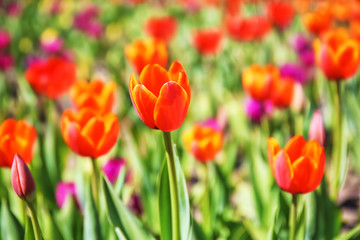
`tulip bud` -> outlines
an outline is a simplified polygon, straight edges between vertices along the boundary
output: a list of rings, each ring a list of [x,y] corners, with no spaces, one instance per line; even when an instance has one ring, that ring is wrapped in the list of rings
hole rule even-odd
[[[251,98],[247,99],[245,103],[245,107],[246,113],[250,120],[255,123],[260,123],[261,120],[263,116],[263,109],[262,102],[261,102]]]
[[[60,207],[58,208],[62,208],[69,197],[73,197],[74,202],[78,209],[81,209],[77,195],[76,187],[74,183],[70,182],[60,182],[57,184],[55,196],[57,205]]]
[[[291,104],[292,109],[296,112],[301,112],[303,109],[305,105],[305,96],[303,88],[301,85],[301,84],[298,83],[294,85],[294,93],[293,98]]]
[[[26,201],[30,201],[34,199],[35,193],[36,188],[34,180],[30,171],[28,167],[22,158],[17,154],[15,154],[11,169],[11,181],[13,188],[16,193],[21,199],[25,199]]]
[[[322,117],[321,112],[320,110],[316,110],[313,115],[310,123],[309,132],[309,140],[314,140],[318,141],[319,144],[323,146],[324,145],[325,137],[325,130]]]
[[[118,178],[119,174],[121,170],[125,165],[126,164],[124,159],[122,158],[115,158],[110,160],[104,165],[103,170],[103,171],[106,177],[107,177],[111,184],[115,184]]]

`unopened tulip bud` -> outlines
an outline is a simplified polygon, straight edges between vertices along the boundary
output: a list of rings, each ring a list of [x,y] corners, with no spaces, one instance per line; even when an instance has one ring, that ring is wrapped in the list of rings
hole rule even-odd
[[[22,158],[17,154],[15,154],[11,169],[11,181],[13,188],[16,193],[21,199],[25,199],[26,201],[30,201],[34,199],[35,193],[36,188],[34,180],[30,171],[28,167]]]
[[[294,93],[291,105],[292,109],[296,112],[301,112],[303,109],[305,105],[305,96],[303,88],[299,83],[296,83],[294,89]]]
[[[311,121],[309,129],[309,140],[314,140],[318,141],[319,144],[323,146],[324,145],[325,137],[325,130],[322,117],[321,112],[320,110],[316,110],[313,115]]]

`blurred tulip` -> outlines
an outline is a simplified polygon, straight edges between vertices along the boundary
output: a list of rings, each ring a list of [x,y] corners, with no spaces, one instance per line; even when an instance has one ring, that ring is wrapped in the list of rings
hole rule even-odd
[[[360,60],[360,50],[359,43],[355,40],[350,37],[345,29],[339,28],[334,30],[327,32],[322,39],[315,39],[313,45],[314,47],[317,65],[319,66],[325,75],[329,80],[336,81],[344,80],[353,76],[357,71],[359,66]]]
[[[233,16],[237,14],[239,12],[240,12],[243,0],[225,0],[226,12],[228,15]]]
[[[59,182],[57,185],[55,194],[56,202],[59,208],[63,208],[64,205],[69,198],[73,198],[74,202],[78,209],[81,209],[79,200],[77,194],[76,185],[72,182]]]
[[[91,37],[93,37],[97,38],[101,36],[103,32],[103,26],[100,21],[96,20],[99,15],[99,8],[95,5],[87,7],[81,12],[75,15],[74,20],[74,26],[81,31]]]
[[[120,127],[117,116],[111,112],[104,114],[99,114],[88,108],[83,108],[77,113],[72,110],[66,110],[63,114],[61,120],[61,130],[63,138],[70,149],[81,156],[96,158],[109,152],[116,142],[119,133]]]
[[[262,66],[254,64],[244,69],[242,76],[242,84],[245,91],[254,99],[260,101],[266,100],[269,97],[270,93],[272,79],[279,77],[279,71],[273,65]]]
[[[104,165],[102,169],[105,175],[108,179],[111,184],[115,184],[117,180],[121,170],[126,164],[125,160],[122,158],[114,158],[112,159],[111,159]]]
[[[133,66],[138,74],[140,74],[145,66],[149,64],[158,64],[163,67],[166,67],[168,59],[168,54],[166,46],[164,42],[159,40],[151,39],[145,40],[138,40],[129,45],[125,46],[125,54],[127,58]]]
[[[42,49],[46,52],[52,54],[52,53],[56,53],[61,51],[63,46],[63,42],[61,38],[58,35],[57,31],[53,29],[49,28],[48,28],[41,34],[40,41]]]
[[[193,44],[196,50],[200,53],[204,55],[213,55],[219,52],[220,51],[223,38],[223,34],[220,29],[214,28],[210,28],[212,29],[207,29],[199,30],[194,33],[193,34]]]
[[[70,96],[73,103],[78,110],[84,108],[90,108],[97,112],[110,112],[115,104],[116,90],[116,83],[112,81],[105,83],[98,79],[95,79],[90,82],[84,80],[76,81],[74,85],[70,88]]]
[[[6,49],[9,45],[11,41],[11,37],[9,33],[7,32],[9,31],[3,30],[0,29],[0,50],[2,49]]]
[[[325,32],[332,27],[332,18],[330,10],[328,7],[322,7],[316,9],[312,12],[308,12],[303,15],[302,20],[303,23],[308,31],[314,34],[319,35]]]
[[[275,107],[280,108],[288,107],[292,103],[294,94],[294,88],[295,84],[292,78],[286,77],[280,77],[278,78],[274,78],[272,82],[272,86],[270,96],[271,101]]]
[[[295,82],[302,84],[305,84],[308,80],[308,74],[305,68],[302,67],[295,64],[289,63],[285,63],[287,64],[282,65],[280,69],[280,75],[283,77],[288,77],[292,78]]]
[[[128,206],[132,213],[133,213],[137,216],[140,216],[143,212],[143,207],[140,196],[138,194],[134,193],[133,193],[130,198],[129,203],[128,201]]]
[[[190,102],[191,94],[190,85],[185,71],[180,63],[175,61],[167,71],[158,64],[151,64],[145,67],[141,73],[139,83],[137,80],[134,73],[130,76],[129,89],[130,95],[133,105],[142,121],[149,127],[155,129],[159,129],[164,132],[169,132],[175,130],[181,126],[187,114]]]
[[[263,16],[253,16],[248,18],[244,18],[236,16],[228,17],[226,21],[226,26],[230,37],[238,41],[251,41],[260,40],[271,30],[271,26],[269,21]]]
[[[216,123],[217,122],[212,122],[210,125],[208,121],[202,124],[197,124],[193,126],[193,128],[183,133],[183,140],[186,148],[189,152],[193,154],[195,158],[201,162],[205,162],[209,161],[214,160],[216,155],[221,151],[223,143],[223,137],[222,133]]]
[[[349,28],[351,36],[357,40],[359,43],[360,41],[360,21],[358,20],[354,20],[350,22],[350,28]]]
[[[291,47],[298,53],[296,54],[300,54],[303,52],[308,50],[312,50],[312,44],[310,40],[308,40],[308,39],[305,35],[301,34],[297,34],[293,36],[290,42]]]
[[[166,16],[168,17],[163,17],[149,18],[144,27],[146,32],[153,38],[161,40],[165,42],[170,42],[171,40],[174,36],[177,30],[177,22],[175,18],[170,16]]]
[[[40,95],[44,95],[52,99],[56,99],[69,90],[72,85],[76,79],[76,66],[72,63],[57,57],[53,57],[41,62],[36,62],[29,67],[26,71],[25,76],[27,80],[31,85],[34,90]]]
[[[4,54],[0,53],[0,70],[4,71],[12,67],[14,63],[13,58],[12,56],[8,54]]]
[[[291,103],[291,108],[296,112],[300,112],[303,110],[305,106],[306,98],[303,87],[302,86],[300,83],[296,83],[294,84],[293,97]]]
[[[36,186],[32,175],[28,167],[21,157],[17,154],[15,154],[11,168],[11,181],[13,189],[18,196],[22,199],[24,199],[27,201],[32,201],[35,196]]]
[[[268,138],[268,156],[271,169],[277,183],[282,190],[292,194],[308,193],[315,190],[320,183],[323,177],[325,169],[325,152],[323,147],[318,142],[314,140],[307,142],[300,134],[290,139],[284,149],[280,149],[279,144],[275,138]]]
[[[256,123],[260,123],[264,113],[263,107],[263,103],[254,99],[250,98],[248,98],[245,102],[245,107],[246,113],[251,122]]]
[[[267,11],[269,19],[279,28],[282,29],[289,27],[292,22],[295,12],[292,4],[291,1],[279,0],[270,0],[267,4]]]
[[[325,138],[325,129],[322,116],[320,110],[316,110],[312,116],[309,128],[309,140],[316,140],[320,145],[324,146]]]
[[[6,8],[6,12],[8,16],[13,17],[17,17],[21,15],[22,11],[22,7],[21,3],[17,2],[11,2],[11,4],[10,2]]]
[[[332,0],[334,1],[330,1],[330,7],[332,16],[335,20],[342,21],[348,21],[351,16],[351,3],[350,5],[351,0]]]
[[[23,120],[17,121],[13,119],[6,119],[0,126],[0,166],[10,168],[13,162],[14,157],[16,153],[17,153],[23,157],[24,161],[28,164],[31,162],[33,157],[36,138],[37,136],[35,128],[29,125]]]

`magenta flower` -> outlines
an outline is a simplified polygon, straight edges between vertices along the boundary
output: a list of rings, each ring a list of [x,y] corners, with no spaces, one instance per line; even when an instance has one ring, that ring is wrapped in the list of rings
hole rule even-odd
[[[0,70],[4,71],[12,67],[13,65],[13,60],[12,56],[8,54],[4,54],[0,53]]]
[[[222,131],[216,119],[214,118],[209,118],[209,119],[201,123],[200,125],[206,127],[210,127],[215,130],[220,132]]]
[[[54,38],[55,39],[45,41],[41,41],[41,48],[46,52],[50,54],[56,53],[62,50],[63,44],[63,42],[61,38],[58,37]]]
[[[13,189],[18,196],[22,199],[24,199],[27,201],[32,201],[35,195],[36,187],[34,180],[30,171],[28,167],[22,158],[17,154],[15,154],[11,169],[11,181]]]
[[[260,123],[261,120],[263,116],[263,103],[254,99],[250,98],[248,98],[245,102],[245,107],[246,113],[250,120],[255,123]]]
[[[124,159],[122,158],[115,158],[110,160],[103,166],[103,168],[102,169],[106,177],[107,177],[111,184],[115,184],[118,178],[119,174],[121,170],[125,165],[126,163]]]
[[[296,64],[291,63],[287,63],[283,65],[282,65],[280,69],[281,76],[284,77],[289,77],[293,79],[295,81],[301,84],[305,84],[307,81],[308,80],[307,73],[306,69]]]
[[[99,13],[97,6],[90,6],[83,11],[77,14],[74,19],[74,26],[81,31],[90,36],[96,38],[100,37],[103,31],[103,27],[101,23],[97,20]]]
[[[81,209],[77,195],[76,187],[74,183],[72,182],[59,182],[57,186],[55,195],[57,204],[60,207],[58,208],[62,208],[68,199],[68,198],[72,197],[74,201],[74,202],[78,209]]]
[[[9,33],[7,31],[3,30],[0,29],[0,50],[7,48],[11,41],[11,37]]]

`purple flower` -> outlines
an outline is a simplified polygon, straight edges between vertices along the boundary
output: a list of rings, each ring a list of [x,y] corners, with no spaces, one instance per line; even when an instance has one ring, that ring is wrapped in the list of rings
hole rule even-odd
[[[119,174],[121,170],[125,165],[126,163],[124,159],[122,158],[116,158],[109,160],[103,167],[103,169],[102,169],[104,173],[110,182],[111,184],[115,184],[118,178]]]
[[[76,28],[92,37],[96,37],[94,38],[100,37],[103,31],[103,27],[101,23],[97,21],[97,16],[98,18],[99,12],[97,6],[90,6],[82,12],[79,13],[75,16],[74,21],[74,25]]]
[[[254,99],[250,98],[248,98],[245,102],[245,107],[246,113],[250,120],[255,123],[260,123],[261,120],[263,116],[263,103]]]
[[[315,62],[315,58],[314,53],[312,49],[308,49],[310,50],[305,50],[300,53],[299,54],[299,58],[301,63],[306,67],[310,67],[314,66]]]
[[[133,193],[129,201],[128,205],[130,209],[135,215],[139,216],[141,215],[143,211],[143,207],[141,201],[140,196],[134,193]]]
[[[80,209],[80,205],[78,200],[76,188],[75,184],[72,182],[59,182],[57,186],[55,195],[57,204],[60,207],[58,208],[62,208],[68,199],[69,197],[73,197],[73,199],[78,209]]]
[[[8,69],[12,67],[13,65],[13,59],[11,55],[7,54],[1,54],[0,52],[0,70],[2,70],[3,71]]]
[[[291,63],[285,63],[280,69],[280,73],[282,77],[289,77],[301,84],[303,84],[307,82],[307,75],[306,70],[302,67],[298,65]]]
[[[11,38],[10,34],[7,31],[3,30],[0,29],[0,50],[3,49],[5,49],[10,44]]]
[[[214,118],[209,118],[209,119],[205,121],[200,124],[202,126],[209,127],[217,131],[221,132],[221,129],[216,119]]]
[[[307,50],[312,49],[312,45],[311,42],[303,35],[299,34],[294,36],[290,44],[295,50],[298,54],[299,54],[305,50]]]
[[[58,37],[55,38],[51,39],[51,40],[49,39],[45,41],[41,41],[41,48],[46,52],[51,54],[55,53],[60,52],[63,46],[63,40]]]

